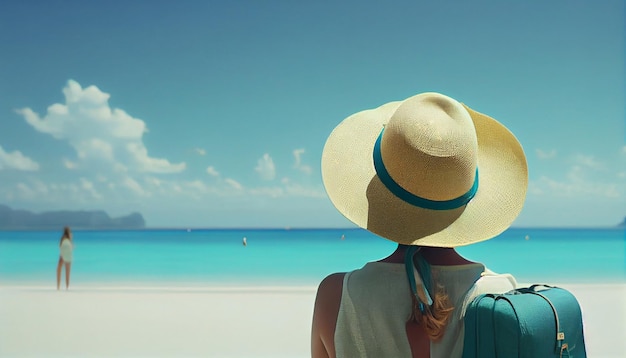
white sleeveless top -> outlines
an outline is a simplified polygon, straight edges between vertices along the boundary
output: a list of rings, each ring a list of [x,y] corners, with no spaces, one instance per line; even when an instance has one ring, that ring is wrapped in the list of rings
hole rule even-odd
[[[65,238],[61,241],[60,250],[60,254],[63,260],[67,263],[71,263],[72,261],[72,256],[73,246],[70,239],[66,238]]]
[[[341,302],[337,320],[334,340],[337,357],[412,357],[411,351],[406,332],[405,325],[411,314],[412,303],[410,290],[404,264],[377,262],[366,263],[363,268],[347,273],[344,278]],[[464,332],[463,317],[467,294],[471,291],[472,298],[485,291],[476,289],[474,285],[486,269],[480,262],[471,264],[451,266],[431,266],[431,272],[436,283],[444,286],[454,310],[442,339],[436,343],[432,342],[430,347],[431,357],[442,358],[453,358],[462,356]],[[504,292],[514,287],[512,276],[512,282],[499,289]],[[488,289],[494,289],[493,284]]]

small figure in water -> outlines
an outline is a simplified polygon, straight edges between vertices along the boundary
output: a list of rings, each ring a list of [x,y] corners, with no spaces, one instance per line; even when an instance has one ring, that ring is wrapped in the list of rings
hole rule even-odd
[[[341,236],[341,240],[345,240],[345,236],[343,233]]]
[[[247,241],[246,237],[243,237],[243,238],[242,242],[243,246],[247,246]]]

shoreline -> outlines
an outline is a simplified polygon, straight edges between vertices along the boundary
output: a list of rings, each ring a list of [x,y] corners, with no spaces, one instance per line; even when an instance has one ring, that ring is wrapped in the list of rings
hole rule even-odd
[[[308,285],[234,285],[230,286],[226,285],[212,285],[208,286],[192,285],[117,285],[89,285],[78,287],[70,286],[69,291],[62,286],[58,292],[77,293],[104,293],[108,292],[131,293],[169,293],[173,294],[180,293],[195,293],[202,294],[225,293],[261,293],[265,294],[278,293],[315,293],[318,286]],[[0,295],[4,293],[34,293],[57,292],[55,285],[6,285],[0,284]]]
[[[107,281],[98,281],[76,284],[72,281],[69,291],[90,291],[94,292],[123,290],[132,291],[157,291],[170,292],[191,291],[200,293],[249,291],[264,292],[280,292],[291,291],[316,292],[318,281],[307,281],[302,284],[296,284],[290,281],[277,281],[249,282],[236,282],[230,283],[213,281],[209,282],[191,281],[182,282],[178,281],[133,281],[123,282]],[[618,280],[612,280],[591,282],[581,281],[574,282],[562,281],[533,282],[525,281],[517,281],[518,287],[525,287],[535,284],[544,284],[569,289],[581,289],[615,287],[626,287],[626,281]],[[48,282],[37,281],[22,283],[16,281],[0,281],[0,292],[7,291],[56,291],[55,285],[52,281]],[[64,278],[62,278],[62,291],[64,291]]]
[[[212,290],[216,288],[232,289],[253,287],[261,289],[271,287],[290,289],[296,287],[317,289],[320,282],[325,278],[327,274],[316,276],[294,278],[282,277],[254,277],[240,278],[227,276],[218,278],[214,277],[191,279],[185,277],[162,279],[151,278],[119,279],[123,276],[102,277],[85,279],[80,274],[72,273],[71,289],[81,289],[85,288],[96,289],[126,288],[159,289],[163,288],[168,289],[179,288],[199,290],[203,289]],[[542,284],[561,287],[566,286],[626,285],[626,273],[622,276],[605,277],[597,276],[579,277],[575,279],[556,276],[552,277],[546,277],[534,279],[532,275],[522,275],[511,272],[499,272],[513,275],[520,287],[536,284]],[[0,290],[4,288],[20,288],[29,287],[33,288],[56,287],[56,282],[54,277],[46,279],[22,277],[14,277],[8,278],[0,276]],[[66,277],[62,276],[62,287]]]
[[[150,286],[113,285],[97,287],[79,285],[57,291],[54,285],[0,285],[0,356],[95,356],[118,357],[142,356],[161,357],[200,356],[223,357],[309,357],[310,331],[316,287],[311,285],[299,285],[179,286],[168,286],[166,281]],[[626,283],[564,283],[555,285],[569,290],[576,296],[582,308],[588,357],[626,357],[626,344],[622,336],[626,328]]]
[[[147,226],[143,227],[80,227],[72,228],[73,231],[101,231],[105,232],[126,231],[183,231],[187,232],[192,231],[309,231],[313,230],[330,231],[340,230],[351,231],[367,231],[357,226],[318,227],[302,226],[291,227],[285,226],[260,226],[256,227],[250,226],[239,227],[235,226],[216,227],[190,226]],[[623,223],[615,225],[581,226],[511,226],[508,230],[612,230],[625,230],[626,228]],[[56,225],[49,227],[26,226],[10,227],[1,227],[0,232],[22,232],[26,231],[39,232],[57,232],[65,225]]]

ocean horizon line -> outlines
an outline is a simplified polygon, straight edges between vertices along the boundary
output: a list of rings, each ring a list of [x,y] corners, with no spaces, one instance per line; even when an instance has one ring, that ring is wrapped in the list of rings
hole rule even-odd
[[[323,231],[340,230],[353,231],[368,230],[358,227],[288,227],[271,226],[265,227],[243,226],[239,227],[233,226],[222,227],[166,226],[161,227],[157,226],[149,226],[141,228],[126,228],[72,227],[72,231],[108,231],[112,232],[141,231],[181,231],[185,232],[196,231],[283,231]],[[624,226],[618,225],[613,226],[511,226],[506,230],[626,230]],[[20,232],[24,231],[43,232],[51,232],[61,230],[63,226],[62,224],[58,229],[48,227],[20,228],[0,228],[0,232]]]

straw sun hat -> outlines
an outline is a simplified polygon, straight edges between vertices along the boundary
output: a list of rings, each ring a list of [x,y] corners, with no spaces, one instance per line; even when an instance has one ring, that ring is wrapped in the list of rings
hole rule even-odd
[[[439,93],[422,93],[401,101],[387,103],[377,108],[356,113],[343,120],[333,131],[327,140],[322,156],[322,175],[326,190],[335,207],[352,222],[380,236],[401,244],[444,247],[456,247],[487,240],[503,232],[519,214],[524,203],[528,179],[526,158],[519,142],[507,128],[492,118],[474,111],[453,99]]]

